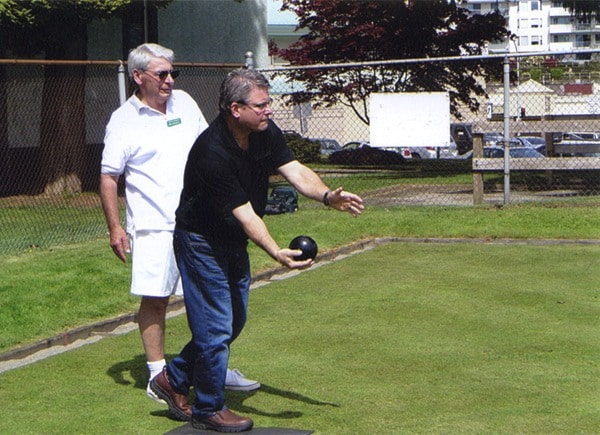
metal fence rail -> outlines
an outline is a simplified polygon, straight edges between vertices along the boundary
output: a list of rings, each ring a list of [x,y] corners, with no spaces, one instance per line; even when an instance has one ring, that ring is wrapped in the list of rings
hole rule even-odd
[[[333,186],[340,185],[359,193],[373,206],[438,205],[470,206],[479,203],[498,203],[506,200],[506,159],[510,164],[510,202],[558,200],[568,198],[599,195],[600,119],[599,67],[590,62],[575,67],[565,56],[554,55],[550,68],[543,56],[524,56],[497,59],[499,81],[485,84],[488,97],[481,97],[481,110],[474,112],[461,108],[463,119],[451,119],[464,125],[475,142],[481,137],[481,151],[459,153],[449,150],[412,148],[410,158],[395,152],[382,159],[354,159],[348,162],[333,157],[332,149],[324,150],[319,161],[310,164]],[[47,246],[103,236],[106,231],[98,196],[99,167],[105,126],[119,102],[118,62],[67,62],[0,60],[0,253],[19,252],[31,246]],[[292,131],[305,138],[333,140],[341,146],[350,142],[369,143],[369,128],[345,106],[321,107],[305,104],[290,107],[284,104],[284,95],[294,88],[279,77],[283,68],[263,71],[271,78],[275,122],[285,131]],[[219,86],[226,73],[237,65],[176,64],[182,73],[175,85],[193,96],[209,121],[216,116]],[[545,147],[539,148],[544,158],[512,157],[513,149],[525,147],[537,147],[536,140],[545,141]],[[364,64],[319,66],[323,68],[366,68]],[[436,62],[435,58],[397,61],[405,63]],[[508,159],[497,157],[509,149]],[[466,58],[443,61],[470,62]]]

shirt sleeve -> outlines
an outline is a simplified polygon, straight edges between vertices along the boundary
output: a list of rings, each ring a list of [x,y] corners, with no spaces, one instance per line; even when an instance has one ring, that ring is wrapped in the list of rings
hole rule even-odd
[[[123,133],[126,130],[121,126],[119,121],[113,115],[106,128],[101,164],[101,173],[104,174],[114,176],[118,176],[124,173],[127,159],[126,152],[126,143],[127,139]]]

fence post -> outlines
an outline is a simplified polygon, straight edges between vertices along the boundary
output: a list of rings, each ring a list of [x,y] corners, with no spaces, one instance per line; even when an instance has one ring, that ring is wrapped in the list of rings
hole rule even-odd
[[[510,145],[510,67],[508,55],[504,57],[503,69],[504,93],[504,205],[508,205],[510,201],[510,155],[509,151]]]
[[[483,171],[473,171],[473,201],[474,205],[483,204],[484,192]],[[483,133],[477,133],[473,135],[473,159],[483,157]]]
[[[118,61],[120,62],[120,64],[118,68],[118,77],[119,97],[120,105],[124,104],[125,103],[127,98],[126,95],[126,89],[125,72],[125,68],[122,61]]]
[[[254,69],[254,65],[253,52],[251,51],[247,51],[245,54],[245,68],[248,69]]]

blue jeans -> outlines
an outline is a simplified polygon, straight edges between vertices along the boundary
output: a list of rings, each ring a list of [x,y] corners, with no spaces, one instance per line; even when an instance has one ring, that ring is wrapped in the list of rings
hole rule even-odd
[[[219,246],[206,240],[203,236],[185,231],[175,230],[174,237],[174,250],[182,281],[187,318],[192,335],[191,341],[185,345],[180,354],[168,364],[167,370],[173,389],[182,394],[188,394],[190,386],[194,387],[196,399],[193,409],[194,416],[200,418],[208,417],[225,408],[224,399],[225,382],[229,356],[229,346],[241,332],[246,322],[249,289],[251,280],[250,265],[246,245],[234,248]]]

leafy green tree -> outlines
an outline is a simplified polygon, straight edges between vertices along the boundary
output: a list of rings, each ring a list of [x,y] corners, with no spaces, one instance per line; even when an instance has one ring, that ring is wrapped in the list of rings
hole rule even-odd
[[[293,11],[298,17],[299,27],[307,32],[287,48],[280,48],[270,42],[270,52],[294,65],[308,65],[382,61],[482,54],[487,42],[506,39],[507,35],[505,19],[498,13],[483,15],[472,15],[453,1],[441,0],[384,0],[367,2],[342,0],[283,0],[282,10]],[[477,97],[486,95],[481,81],[493,73],[498,74],[499,63],[482,60],[471,60],[467,62],[430,62],[369,64],[356,68],[313,68],[290,70],[286,73],[288,79],[303,83],[304,91],[287,95],[289,103],[311,102],[316,105],[332,106],[339,103],[350,107],[363,122],[369,124],[368,97],[372,92],[405,92],[449,90],[452,113],[461,118],[459,107],[463,106],[473,111],[479,108]]]

